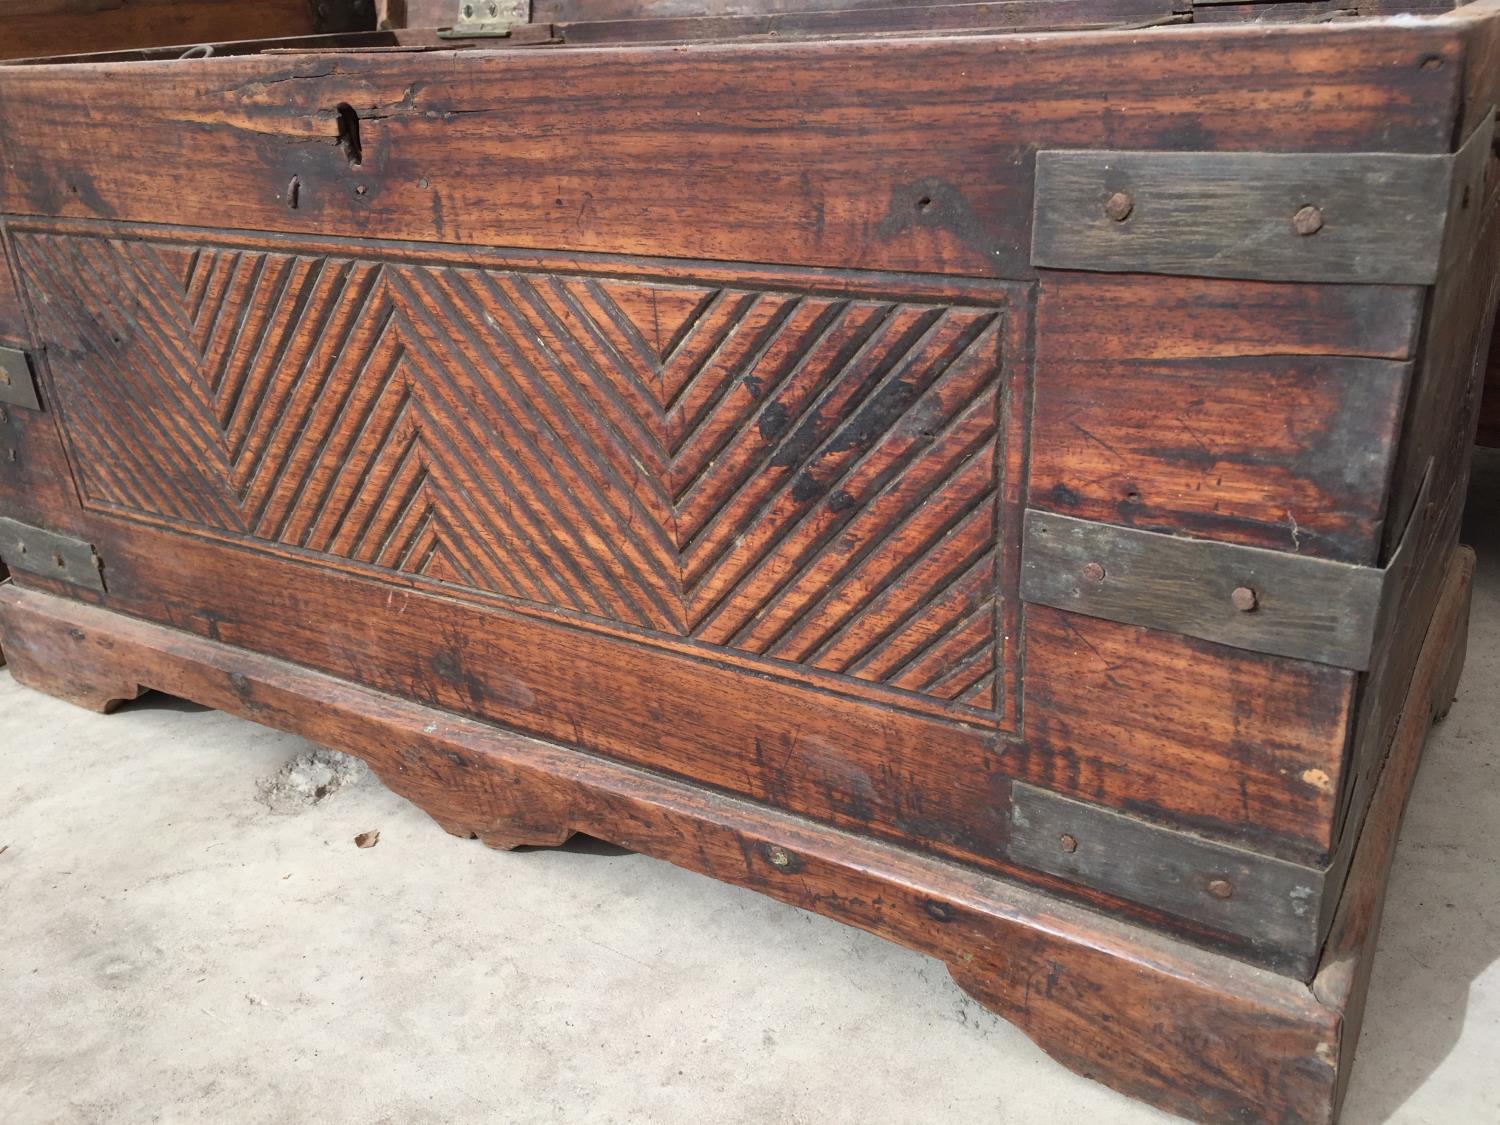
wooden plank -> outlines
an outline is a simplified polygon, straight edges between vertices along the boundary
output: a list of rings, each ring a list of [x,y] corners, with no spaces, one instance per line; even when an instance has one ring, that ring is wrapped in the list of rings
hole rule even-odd
[[[231,198],[237,227],[581,251],[1028,278],[1034,147],[1180,148],[1186,139],[1223,150],[1346,151],[1445,151],[1457,76],[1454,67],[1421,68],[1418,56],[1452,57],[1450,33],[1369,26],[1334,29],[1231,28],[1190,35],[1094,34],[926,39],[921,41],[628,48],[605,53],[510,50],[210,59],[197,62],[9,68],[0,73],[6,177],[0,187],[2,212],[220,226]],[[340,103],[360,117],[363,160],[354,166],[335,143]],[[69,160],[56,160],[56,137],[69,136]],[[292,177],[300,181],[296,209],[287,200]]]
[[[1024,743],[1006,753],[1007,768],[1019,778],[1062,794],[1305,864],[1323,864],[1335,840],[1335,815],[1352,721],[1357,675],[1347,670],[1233,650],[1204,641],[1029,605],[1025,615]]]
[[[4,241],[0,238],[0,343],[16,347],[24,347],[29,339],[26,328],[21,298],[9,260],[6,254]]]
[[[1091,616],[1185,634],[1240,648],[1359,670],[1369,666],[1386,587],[1386,571],[1281,552],[1129,529],[1042,512],[1027,512],[1020,589],[1024,600]]]
[[[1085,151],[1038,151],[1031,262],[1040,267],[1290,281],[1427,284],[1436,279],[1453,164],[1449,157],[1378,153],[1362,154]]]
[[[1476,439],[1477,443],[1489,447],[1500,447],[1500,336],[1493,340],[1487,362]]]
[[[1040,330],[1051,360],[1060,353],[1097,360],[1168,360],[1297,355],[1359,356],[1392,360],[1410,360],[1415,353],[1425,293],[1421,287],[1317,284],[1077,272],[1049,272],[1041,281]]]
[[[962,988],[1022,1029],[1066,1065],[1175,1112],[1208,1119],[1330,1121],[1335,1084],[1340,1011],[1322,1007],[1300,981],[1208,952],[961,866],[890,847],[586,753],[528,738],[221,643],[26,590],[0,588],[0,626],[18,659],[16,677],[39,688],[92,705],[138,692],[143,683],[360,755],[393,790],[424,808],[448,831],[502,846],[553,842],[576,829],[860,927],[945,961]]]
[[[1325,890],[1324,872],[1164,828],[1018,782],[1012,792],[1011,858],[1041,870],[1240,935],[1254,945],[1274,950],[1277,957],[1311,960],[1322,943],[1319,920]]]
[[[1319,969],[1312,981],[1313,992],[1322,1002],[1343,1013],[1337,1056],[1340,1073],[1333,1108],[1335,1113],[1347,1088],[1359,1038],[1391,866],[1404,813],[1433,718],[1445,715],[1463,667],[1475,561],[1473,550],[1458,546],[1432,568],[1440,575],[1430,615],[1424,623],[1420,654],[1402,669],[1410,675],[1394,709],[1399,715],[1367,812],[1349,848],[1354,856],[1340,894]]]
[[[1203,1119],[1332,1122],[1352,1064],[1391,854],[1441,677],[1451,673],[1455,611],[1464,602],[1473,556],[1462,557],[1458,584],[1450,580],[1404,707],[1401,730],[1312,989],[1292,978],[1205,951],[967,868],[861,838],[584,753],[525,737],[202,637],[11,586],[0,589],[0,624],[23,683],[98,708],[152,686],[362,756],[391,789],[425,809],[445,830],[503,847],[556,840],[578,830],[837,919],[944,960],[961,988],[1018,1026],[1064,1064],[1172,1112]]]
[[[1146,26],[1178,20],[1173,0],[994,0],[984,3],[898,5],[846,10],[808,10],[667,17],[651,15],[626,20],[576,21],[550,24],[554,36],[572,46],[637,42],[680,42],[768,37],[781,38],[910,34],[922,32],[985,32]]]
[[[1409,513],[1414,532],[1407,533],[1398,549],[1411,559],[1362,695],[1348,781],[1340,807],[1340,831],[1347,847],[1357,836],[1386,755],[1401,722],[1401,685],[1410,680],[1423,652],[1425,625],[1444,593],[1443,567],[1458,543],[1472,455],[1472,440],[1500,286],[1500,179],[1484,173],[1490,165],[1488,138],[1493,119],[1485,118],[1478,144],[1472,138],[1466,150],[1473,157],[1470,207],[1460,209],[1461,221],[1450,234],[1451,251],[1443,275],[1433,292],[1431,319],[1420,364],[1422,386],[1408,415],[1401,462],[1393,488],[1393,507]]]
[[[1079,273],[1047,274],[1039,284],[1030,506],[1081,518],[1371,565],[1382,562],[1384,492],[1395,452],[1409,364],[1362,367],[1344,356],[1404,360],[1412,357],[1425,291],[1416,287],[1349,286]]]
[[[63,0],[8,0],[0,6],[4,35],[0,39],[0,59],[22,58],[108,49],[191,44],[231,39],[252,39],[352,29],[360,25],[373,26],[373,6],[328,0],[315,6],[302,0],[259,0],[251,5],[234,0]]]
[[[285,558],[107,519],[90,519],[89,536],[105,563],[111,608],[217,638],[451,711],[682,777],[822,821],[888,839],[922,839],[924,848],[995,869],[1003,864],[1004,810],[994,796],[1004,777],[993,732],[895,709],[837,691],[838,682],[785,665],[780,676],[738,662],[731,652],[688,644],[663,649],[632,630],[611,636],[564,621],[539,619],[493,600],[455,599],[452,589],[331,567],[302,551]]]

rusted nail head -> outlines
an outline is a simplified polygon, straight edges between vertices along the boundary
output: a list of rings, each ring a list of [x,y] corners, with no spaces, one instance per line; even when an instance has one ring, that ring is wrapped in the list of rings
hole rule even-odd
[[[1114,222],[1121,222],[1128,218],[1133,210],[1133,199],[1127,192],[1117,191],[1109,196],[1104,205],[1105,214]]]
[[[1238,611],[1249,612],[1256,610],[1258,603],[1258,596],[1252,588],[1245,586],[1239,586],[1232,591],[1231,602]]]
[[[1065,833],[1060,836],[1060,845],[1065,852],[1071,853],[1076,851],[1078,844],[1077,838],[1070,834]]]
[[[1082,577],[1089,582],[1097,583],[1103,580],[1106,572],[1103,566],[1096,562],[1089,562],[1082,569]]]
[[[1307,236],[1314,234],[1323,227],[1323,216],[1320,208],[1312,205],[1305,205],[1296,212],[1293,218],[1293,226],[1298,235]]]
[[[768,855],[772,864],[781,867],[785,867],[791,864],[791,856],[785,849],[778,846],[773,846],[768,851]]]
[[[1211,895],[1222,900],[1226,900],[1233,896],[1234,890],[1233,885],[1226,880],[1221,878],[1211,880],[1207,885],[1207,889]]]

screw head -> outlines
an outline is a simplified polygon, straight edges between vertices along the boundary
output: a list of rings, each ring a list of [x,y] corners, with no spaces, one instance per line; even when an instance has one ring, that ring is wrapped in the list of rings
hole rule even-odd
[[[790,865],[791,861],[791,856],[785,849],[779,846],[773,846],[768,851],[768,856],[772,864],[781,867],[786,867]]]
[[[1076,837],[1071,834],[1065,833],[1060,836],[1060,845],[1065,852],[1072,853],[1076,851],[1078,844]]]
[[[1247,586],[1239,586],[1232,591],[1231,602],[1236,609],[1242,612],[1252,612],[1258,607],[1258,597],[1255,591]]]
[[[1102,582],[1106,574],[1104,567],[1097,562],[1089,562],[1081,569],[1081,576],[1087,581],[1093,583]]]
[[[1133,211],[1133,198],[1127,193],[1120,190],[1111,194],[1104,203],[1104,210],[1107,217],[1116,222],[1124,222]]]
[[[1309,236],[1319,231],[1323,225],[1323,216],[1320,208],[1313,205],[1305,205],[1296,212],[1292,221],[1294,230],[1301,236]]]
[[[1210,894],[1221,900],[1226,900],[1233,896],[1234,890],[1233,885],[1225,879],[1217,878],[1208,882],[1207,889]]]

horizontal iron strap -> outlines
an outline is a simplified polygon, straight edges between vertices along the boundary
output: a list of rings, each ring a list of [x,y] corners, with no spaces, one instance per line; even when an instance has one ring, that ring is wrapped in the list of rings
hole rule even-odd
[[[41,409],[27,353],[18,349],[0,346],[0,403],[19,406],[34,410]]]
[[[1025,521],[1021,586],[1022,600],[1100,618],[1183,634],[1243,649],[1360,670],[1369,668],[1391,571],[1233,544],[1187,538],[1098,523],[1029,509]]]
[[[90,543],[52,531],[25,524],[10,518],[0,518],[0,558],[12,571],[56,579],[100,592],[105,592],[100,560]]]
[[[1437,277],[1454,163],[1453,155],[1044,150],[1037,153],[1031,262],[1039,267],[1286,281],[1429,284]]]
[[[1294,956],[1310,956],[1318,948],[1326,872],[1175,831],[1017,782],[1012,793],[1011,859],[1035,869],[1185,918]]]

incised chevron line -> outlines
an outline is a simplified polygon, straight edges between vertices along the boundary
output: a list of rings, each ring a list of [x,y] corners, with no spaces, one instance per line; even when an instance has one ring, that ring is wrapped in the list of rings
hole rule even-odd
[[[81,485],[91,498],[181,522],[204,525],[857,677],[989,711],[996,707],[996,522],[1001,314],[993,310],[123,240],[18,232],[18,257],[31,285],[79,452]]]

